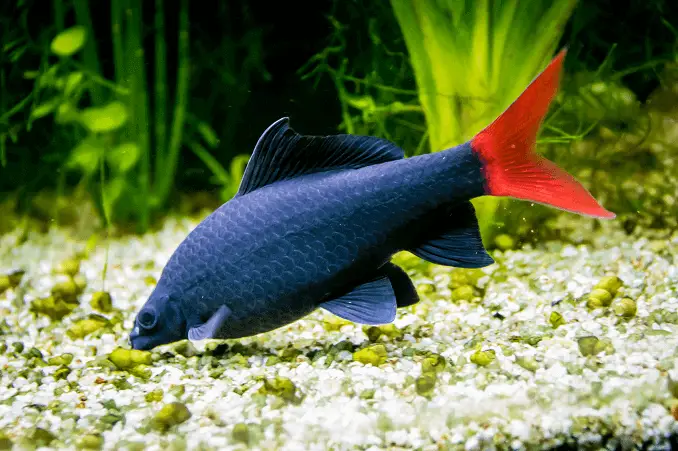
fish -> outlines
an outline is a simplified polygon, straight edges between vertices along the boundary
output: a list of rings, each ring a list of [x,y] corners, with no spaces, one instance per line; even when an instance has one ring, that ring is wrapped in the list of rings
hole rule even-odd
[[[299,134],[290,127],[288,116],[271,124],[260,137],[247,164],[237,193],[205,218],[184,239],[169,258],[154,289],[136,316],[128,341],[133,349],[146,350],[183,340],[234,339],[260,334],[286,326],[320,309],[356,324],[377,325],[393,323],[398,310],[420,301],[409,274],[391,261],[394,254],[405,250],[433,264],[463,268],[481,268],[495,263],[482,243],[477,216],[471,200],[483,196],[511,197],[599,219],[613,219],[615,214],[605,209],[579,181],[535,151],[537,134],[558,88],[566,49],[561,50],[508,108],[468,142],[441,151],[406,158],[403,150],[391,141],[376,137],[345,134],[321,136]]]

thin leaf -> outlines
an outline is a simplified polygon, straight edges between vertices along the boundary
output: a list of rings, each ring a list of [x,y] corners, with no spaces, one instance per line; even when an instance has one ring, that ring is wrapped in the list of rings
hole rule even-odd
[[[57,105],[57,100],[53,100],[37,106],[31,111],[30,116],[30,120],[35,120],[46,116],[54,111]]]
[[[198,131],[208,145],[208,146],[212,148],[216,147],[219,143],[219,139],[216,133],[208,124],[204,122],[200,122],[197,126]]]

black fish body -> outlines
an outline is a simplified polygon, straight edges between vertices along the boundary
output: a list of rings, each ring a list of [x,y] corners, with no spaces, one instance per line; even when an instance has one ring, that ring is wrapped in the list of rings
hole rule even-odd
[[[238,194],[202,221],[177,248],[164,269],[156,289],[137,317],[131,337],[132,347],[146,349],[184,338],[235,338],[257,334],[284,326],[321,307],[348,320],[369,324],[381,324],[393,321],[397,307],[409,306],[419,300],[407,273],[389,262],[392,255],[404,249],[437,264],[461,267],[485,267],[493,262],[483,247],[471,199],[485,194],[513,196],[600,217],[611,217],[576,181],[530,152],[540,122],[556,89],[534,107],[537,117],[516,128],[529,138],[525,144],[518,135],[506,161],[496,154],[498,132],[505,142],[507,133],[502,129],[523,98],[544,85],[557,85],[560,56],[499,119],[470,142],[441,152],[405,159],[403,151],[390,142],[372,137],[344,135],[313,137],[300,135],[289,128],[287,117],[276,122],[263,133],[248,164]]]
[[[433,154],[418,160],[400,160],[367,167],[307,175],[266,186],[224,204],[199,225],[179,247],[164,271],[168,291],[190,301],[189,323],[201,323],[225,303],[233,313],[220,332],[226,337],[238,337],[270,330],[305,316],[325,301],[340,295],[377,276],[377,271],[396,252],[420,244],[437,221],[430,213],[443,205],[452,205],[482,190],[480,164],[467,147],[446,154]],[[460,172],[468,175],[453,187],[448,184],[451,172]],[[459,218],[450,218],[451,226]]]

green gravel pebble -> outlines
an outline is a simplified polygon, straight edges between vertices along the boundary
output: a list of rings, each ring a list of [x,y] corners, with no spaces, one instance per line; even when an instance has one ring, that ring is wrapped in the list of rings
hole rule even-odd
[[[108,313],[112,312],[113,308],[111,295],[107,292],[100,291],[94,293],[90,302],[90,306],[95,310],[99,311],[103,313]]]
[[[72,370],[67,366],[62,366],[56,370],[53,374],[53,376],[55,380],[59,380],[66,379]]]
[[[452,301],[459,301],[466,300],[468,301],[474,298],[474,290],[472,286],[468,285],[463,285],[454,289],[451,294],[450,297]]]
[[[618,290],[623,286],[623,281],[619,277],[613,276],[607,276],[602,278],[594,288],[597,289],[602,289],[606,291],[613,297],[617,294]]]
[[[145,400],[148,402],[161,402],[164,396],[164,393],[162,389],[157,389],[150,392],[145,395]]]
[[[667,378],[667,387],[669,391],[669,392],[673,398],[678,398],[678,381],[673,380],[669,375]]]
[[[233,440],[240,443],[249,444],[250,440],[250,433],[248,425],[244,423],[238,423],[233,426],[231,435]]]
[[[616,300],[612,303],[612,308],[616,315],[625,318],[630,318],[635,317],[637,311],[637,307],[636,303],[633,299],[629,298],[624,298]]]
[[[87,434],[80,439],[78,443],[78,448],[85,450],[97,450],[103,448],[104,440],[102,436],[91,434]]]
[[[485,351],[477,351],[473,353],[470,357],[470,361],[475,364],[481,366],[487,366],[495,360],[496,356],[495,351],[490,349]]]
[[[64,299],[54,296],[50,296],[45,298],[37,298],[32,301],[29,309],[32,313],[39,314],[49,317],[53,321],[59,321],[69,314],[79,306],[77,300]]]
[[[549,322],[554,329],[566,324],[566,322],[562,315],[562,314],[559,313],[554,311],[550,314],[549,318]]]
[[[602,351],[600,341],[597,336],[586,336],[578,338],[578,345],[580,352],[583,356],[591,356],[596,354]]]
[[[163,406],[153,418],[152,423],[152,427],[158,430],[164,431],[172,427],[185,422],[192,416],[191,413],[183,403],[173,402]]]
[[[525,356],[516,356],[515,362],[520,366],[525,369],[529,371],[534,372],[539,368],[539,364],[534,358]]]
[[[139,364],[129,369],[129,373],[140,379],[147,380],[152,376],[152,372],[149,366],[143,364]]]
[[[73,355],[69,353],[65,353],[58,356],[52,357],[48,359],[47,363],[50,365],[57,366],[64,365],[68,365],[72,362],[73,358]]]
[[[37,427],[33,430],[28,439],[37,447],[46,447],[50,445],[57,437],[51,432],[45,429]]]
[[[0,451],[11,450],[13,447],[13,443],[11,439],[3,432],[0,431]]]
[[[76,322],[68,329],[66,333],[72,340],[81,339],[105,327],[108,322],[105,318],[90,317],[90,318],[83,319]]]
[[[367,390],[363,390],[359,395],[359,398],[366,400],[369,400],[374,398],[375,393],[375,389],[365,389]]]
[[[587,307],[591,309],[595,309],[609,306],[611,302],[613,297],[611,293],[604,289],[600,288],[596,288],[587,295]]]
[[[446,368],[447,362],[443,356],[436,354],[432,353],[426,357],[422,361],[422,372],[427,373],[432,372],[437,373],[441,372]]]
[[[73,258],[62,261],[56,268],[56,272],[67,275],[72,277],[80,272],[80,260]]]
[[[415,380],[415,384],[416,392],[420,395],[426,397],[430,397],[432,394],[436,384],[437,380],[437,376],[435,372],[431,372],[422,374]]]
[[[26,272],[22,270],[18,270],[8,274],[0,276],[0,295],[6,291],[11,288],[16,288],[21,282],[25,273]]]
[[[268,394],[277,396],[286,401],[294,401],[298,400],[297,395],[297,388],[293,382],[289,378],[278,376],[272,379],[265,379],[264,384],[259,391],[262,394]]]
[[[135,350],[130,350],[122,348],[115,348],[110,354],[108,358],[117,368],[123,370],[130,369],[138,365],[150,365],[152,362],[152,353],[147,351]]]
[[[385,346],[380,344],[368,346],[353,353],[353,360],[365,364],[365,365],[370,364],[374,366],[378,366],[386,362],[387,358],[387,352]]]

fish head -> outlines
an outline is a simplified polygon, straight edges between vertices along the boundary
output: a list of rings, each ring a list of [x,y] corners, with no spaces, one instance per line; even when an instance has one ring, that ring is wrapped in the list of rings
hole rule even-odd
[[[135,318],[133,329],[128,338],[133,349],[142,350],[149,350],[162,345],[178,341],[187,337],[186,320],[178,304],[170,295],[160,292],[153,292]]]

